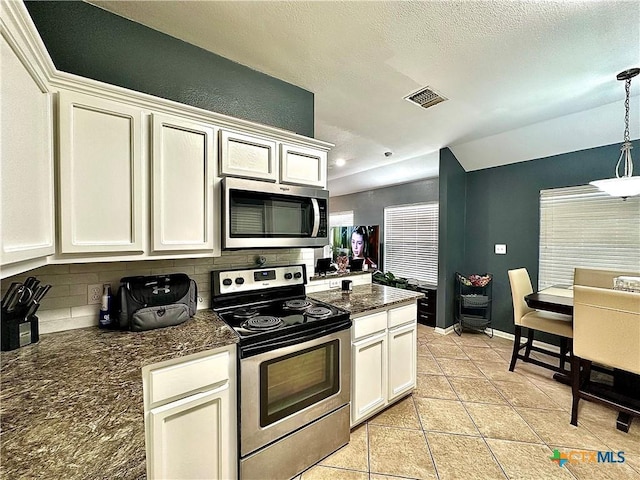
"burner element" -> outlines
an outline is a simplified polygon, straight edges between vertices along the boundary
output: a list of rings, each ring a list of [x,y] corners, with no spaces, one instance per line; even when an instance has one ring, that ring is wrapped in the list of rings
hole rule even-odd
[[[289,300],[285,302],[284,303],[283,308],[294,310],[303,310],[311,306],[312,305],[310,301],[303,299],[297,299],[295,300]]]
[[[331,315],[332,313],[331,309],[325,307],[319,306],[315,306],[317,307],[310,308],[305,312],[307,316],[310,316],[316,318],[321,318],[326,317]]]
[[[240,327],[250,330],[255,330],[264,331],[276,329],[280,327],[284,323],[283,320],[277,317],[259,315],[261,316],[256,316],[244,322]]]
[[[240,308],[238,309],[237,309],[232,312],[233,316],[233,318],[238,319],[248,319],[257,315],[258,311],[256,309],[252,308]]]

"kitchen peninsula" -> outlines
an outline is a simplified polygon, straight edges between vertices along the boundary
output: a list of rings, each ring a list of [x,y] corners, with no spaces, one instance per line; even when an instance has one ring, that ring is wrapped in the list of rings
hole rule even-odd
[[[405,304],[417,301],[417,299],[424,297],[424,294],[373,283],[362,285],[356,285],[351,292],[344,292],[340,290],[331,290],[313,293],[309,293],[309,296],[317,300],[332,304],[337,307],[342,308],[350,312],[352,316],[364,313],[380,308],[388,308],[397,305]]]
[[[131,479],[146,478],[145,457],[145,431],[143,419],[143,385],[141,371],[143,366],[214,349],[234,346],[237,341],[235,334],[209,310],[202,310],[193,318],[178,326],[137,333],[121,331],[105,331],[92,327],[42,335],[38,343],[0,354],[1,365],[0,422],[2,433],[2,460],[0,478],[110,478]]]

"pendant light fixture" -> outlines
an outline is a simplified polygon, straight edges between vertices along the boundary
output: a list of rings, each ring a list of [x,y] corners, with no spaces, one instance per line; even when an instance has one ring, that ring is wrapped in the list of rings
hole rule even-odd
[[[619,159],[616,165],[615,178],[593,181],[589,183],[602,191],[612,196],[625,198],[631,196],[640,195],[640,176],[632,176],[633,172],[633,164],[631,154],[632,145],[630,140],[629,127],[629,104],[631,79],[640,73],[640,68],[633,68],[619,73],[616,78],[621,81],[624,80],[625,84],[626,97],[625,102],[625,123],[624,138]],[[623,166],[623,173],[621,176],[619,171],[621,166]]]

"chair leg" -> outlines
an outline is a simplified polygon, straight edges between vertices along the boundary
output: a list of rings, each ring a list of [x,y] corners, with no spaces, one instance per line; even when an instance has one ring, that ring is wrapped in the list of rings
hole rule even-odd
[[[513,349],[512,356],[510,364],[509,371],[513,371],[517,360],[518,354],[520,348],[520,344],[522,331],[522,327],[517,325],[515,327],[515,335]]]
[[[559,368],[564,371],[564,367],[567,353],[568,350],[567,345],[567,340],[569,340],[565,337],[561,337],[560,342],[560,361]]]
[[[580,358],[574,355],[572,350],[570,355],[571,373],[572,397],[572,405],[571,418],[570,423],[577,427],[578,406],[580,398],[579,394],[580,380]]]
[[[528,328],[527,342],[525,352],[525,361],[528,361],[529,359],[532,346],[532,344],[534,337],[535,330]]]

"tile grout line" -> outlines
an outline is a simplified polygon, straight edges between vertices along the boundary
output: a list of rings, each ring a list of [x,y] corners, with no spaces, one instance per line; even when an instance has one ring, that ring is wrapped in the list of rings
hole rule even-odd
[[[440,480],[440,476],[436,462],[425,430],[422,421],[422,419],[419,413],[414,396],[411,394],[412,403],[416,413],[422,434],[425,440],[427,446],[434,470],[435,474],[437,480]]]

